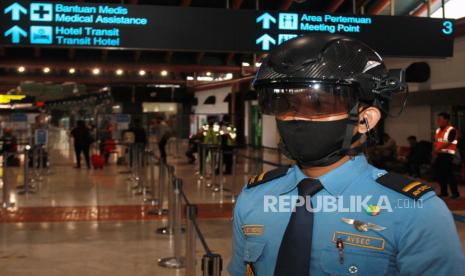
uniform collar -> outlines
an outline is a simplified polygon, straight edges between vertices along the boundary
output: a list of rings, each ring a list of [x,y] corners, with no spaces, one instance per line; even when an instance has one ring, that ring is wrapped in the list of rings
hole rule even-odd
[[[366,171],[368,167],[368,163],[364,155],[358,155],[331,171],[323,175],[318,178],[327,192],[332,195],[335,196],[341,195],[347,187],[355,181],[362,173]],[[295,189],[298,183],[304,178],[308,178],[296,164],[288,172],[288,173],[293,181],[288,182],[283,189],[281,194],[285,194],[290,192]]]

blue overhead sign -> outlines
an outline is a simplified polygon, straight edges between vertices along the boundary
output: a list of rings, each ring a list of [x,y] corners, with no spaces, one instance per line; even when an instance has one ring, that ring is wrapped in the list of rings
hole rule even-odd
[[[372,17],[356,16],[346,16],[331,14],[303,14],[283,12],[277,14],[278,20],[267,12],[265,12],[256,19],[256,23],[263,22],[262,29],[265,30],[274,29],[278,31],[278,45],[288,40],[309,32],[319,32],[349,34],[360,34],[366,26],[372,25],[373,21]],[[262,50],[266,51],[270,49],[270,45],[276,42],[268,33],[265,33],[256,40],[256,44],[260,46]],[[270,28],[270,23],[277,23],[274,28]]]
[[[310,33],[322,33],[345,34],[362,40],[382,54],[388,56],[411,56],[440,57],[451,56],[453,52],[454,21],[446,19],[388,16],[344,15],[326,13],[263,11],[245,10],[233,11],[225,9],[195,8],[186,8],[163,6],[123,5],[102,3],[41,1],[15,1],[8,0],[0,2],[0,9],[3,13],[0,22],[0,45],[85,48],[112,48],[190,51],[240,52],[257,52],[268,51],[287,40]]]
[[[129,27],[134,26],[147,26],[150,20],[145,16],[132,16],[128,7],[104,4],[100,5],[90,4],[83,4],[55,2],[42,2],[6,1],[1,3],[3,11],[6,16],[2,18],[3,36],[2,44],[20,44],[61,46],[96,47],[132,47],[121,42],[121,31],[129,32],[134,31]],[[150,31],[150,29],[144,29],[136,28],[136,31]],[[14,22],[17,25],[9,26],[8,21]]]

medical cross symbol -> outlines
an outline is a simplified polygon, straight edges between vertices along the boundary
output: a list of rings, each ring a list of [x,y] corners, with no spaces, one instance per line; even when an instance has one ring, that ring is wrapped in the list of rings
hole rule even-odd
[[[46,14],[47,16],[50,12],[49,10],[45,10],[44,7],[45,6],[40,5],[38,10],[33,11],[33,13],[38,14],[40,19],[43,19]]]
[[[53,4],[47,3],[31,3],[30,6],[30,20],[32,21],[49,22],[53,20]]]

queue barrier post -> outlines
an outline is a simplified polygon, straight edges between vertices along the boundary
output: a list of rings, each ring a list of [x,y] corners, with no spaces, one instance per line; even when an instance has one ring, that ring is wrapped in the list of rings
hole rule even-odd
[[[164,209],[163,208],[164,199],[164,195],[165,179],[166,179],[165,175],[167,166],[166,161],[164,158],[160,157],[159,162],[159,180],[158,199],[158,203],[157,214],[160,216],[168,210]]]
[[[222,267],[223,264],[221,255],[217,254],[209,253],[211,254],[205,254],[202,259],[202,268],[201,266],[202,272],[202,276],[219,276],[221,275]]]
[[[174,187],[175,214],[174,217],[174,241],[173,245],[174,249],[174,256],[160,259],[158,261],[159,266],[170,268],[185,268],[185,259],[181,255],[181,238],[182,232],[181,228],[182,204],[181,200],[182,186],[182,180],[177,178],[173,183]]]
[[[174,189],[174,185],[175,185],[174,181],[176,180],[174,176],[174,167],[170,166],[167,166],[168,178],[168,211],[167,209],[168,217],[167,226],[159,228],[156,231],[157,234],[166,235],[173,235],[174,233],[174,215],[176,207],[174,197],[175,199]]]
[[[148,192],[146,187],[142,176],[143,174],[142,172],[144,167],[145,151],[145,146],[142,144],[135,144],[135,161],[136,165],[135,169],[136,175],[136,184],[133,188],[137,190],[135,194],[136,195],[144,195]]]
[[[156,190],[156,184],[155,167],[157,166],[155,157],[153,153],[154,152],[150,150],[147,154],[148,159],[147,162],[147,166],[149,170],[150,178],[150,187],[149,191],[146,192],[152,196],[150,197],[145,199],[144,202],[149,204],[153,207],[158,206],[158,200],[155,196]],[[148,214],[153,215],[158,213],[157,210],[158,209],[148,210]]]
[[[29,173],[29,155],[31,150],[31,146],[26,144],[24,152],[24,164],[23,177],[23,181],[24,181],[22,186],[18,187],[20,189],[18,192],[19,195],[33,194],[35,193],[34,188],[31,184]]]
[[[187,220],[186,231],[186,270],[186,275],[195,276],[196,254],[196,232],[194,224],[197,214],[197,206],[190,204],[186,206],[186,216]]]
[[[200,163],[199,161],[200,169],[200,178],[203,179],[205,178],[206,174],[206,157],[207,159],[206,152],[206,145],[204,144],[200,144],[199,142],[200,148]]]
[[[233,204],[236,200],[236,196],[235,191],[236,187],[237,175],[237,167],[236,169],[237,163],[237,149],[233,149],[233,154],[232,159],[233,157],[232,164],[232,183],[231,188],[232,200]]]
[[[3,184],[2,191],[2,208],[9,208],[14,207],[14,203],[11,202],[10,197],[10,190],[9,183],[7,179],[7,160],[9,156],[10,155],[6,152],[3,153],[2,168],[2,180]]]

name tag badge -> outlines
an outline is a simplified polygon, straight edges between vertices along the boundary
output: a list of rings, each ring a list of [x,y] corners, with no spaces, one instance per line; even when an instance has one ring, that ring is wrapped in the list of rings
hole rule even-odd
[[[385,242],[385,240],[381,238],[375,237],[356,234],[345,232],[340,232],[336,231],[333,235],[332,242],[336,243],[338,239],[342,239],[343,243],[346,245],[350,245],[359,247],[372,249],[379,250],[384,250]]]
[[[264,225],[260,225],[256,224],[258,225],[243,225],[242,228],[243,232],[245,236],[262,236],[264,232]]]

